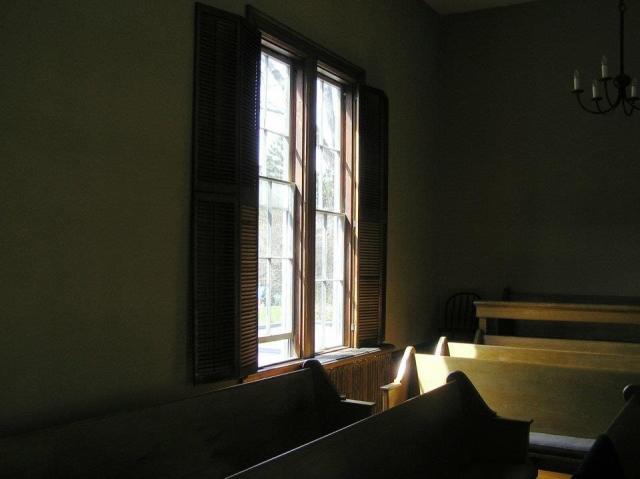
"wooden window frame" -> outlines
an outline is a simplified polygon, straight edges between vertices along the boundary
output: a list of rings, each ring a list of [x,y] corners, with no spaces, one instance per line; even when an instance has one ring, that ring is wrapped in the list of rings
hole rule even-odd
[[[356,147],[356,97],[357,85],[364,82],[365,75],[363,70],[320,46],[251,6],[247,6],[246,17],[262,34],[262,49],[287,61],[292,67],[292,98],[291,107],[292,147],[291,158],[295,185],[294,208],[294,342],[297,359],[269,365],[259,369],[274,368],[327,352],[355,346],[354,300],[355,256],[354,227],[356,223],[356,173],[355,169]],[[345,216],[343,310],[343,345],[318,352],[315,351],[315,228],[316,102],[316,81],[319,77],[340,87],[342,95],[341,108],[341,168],[342,172],[341,199]]]
[[[302,204],[301,185],[298,179],[300,166],[296,161],[300,133],[302,129],[299,123],[298,106],[298,85],[302,80],[303,66],[299,59],[283,49],[278,45],[271,43],[263,38],[262,42],[261,51],[289,65],[290,69],[290,86],[291,98],[290,102],[289,161],[289,167],[290,175],[288,181],[294,185],[293,212],[293,234],[293,278],[292,305],[293,323],[292,328],[293,338],[294,360],[300,358],[302,351],[299,330],[299,321],[297,320],[300,316],[302,300],[301,295],[301,278],[299,274],[301,261],[299,244],[302,237],[302,226],[300,221]],[[264,342],[259,338],[259,343]]]
[[[355,153],[354,135],[354,94],[355,86],[333,72],[319,66],[315,77],[340,88],[341,100],[341,151],[340,166],[342,178],[340,185],[341,189],[340,196],[342,214],[345,220],[344,229],[344,254],[343,319],[344,326],[343,335],[343,345],[327,349],[322,352],[329,352],[347,347],[353,347],[355,343],[353,333],[355,329],[352,294],[353,290],[353,271],[355,255],[352,242],[354,227],[354,207],[353,200],[358,195],[354,194],[356,186],[353,174],[353,169]],[[314,216],[316,211],[314,203]],[[315,204],[315,194],[313,200]]]

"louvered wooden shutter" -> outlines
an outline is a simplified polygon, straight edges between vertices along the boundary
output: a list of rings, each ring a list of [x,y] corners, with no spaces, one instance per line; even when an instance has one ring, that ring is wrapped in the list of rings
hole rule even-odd
[[[195,68],[194,75],[194,151],[192,214],[193,236],[193,290],[194,376],[197,383],[241,377],[257,370],[258,176],[258,133],[260,36],[239,17],[201,4],[196,4]]]
[[[359,92],[359,136],[360,140],[359,177],[359,202],[357,242],[358,256],[357,345],[362,346],[380,344],[384,338],[385,316],[387,211],[387,173],[388,151],[387,141],[388,119],[388,103],[385,92],[361,85]]]

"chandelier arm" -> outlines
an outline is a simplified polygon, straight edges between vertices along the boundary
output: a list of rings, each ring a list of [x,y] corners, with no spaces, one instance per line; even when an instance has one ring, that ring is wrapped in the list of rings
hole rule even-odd
[[[580,96],[580,93],[577,93],[576,96],[578,102],[582,109],[587,112],[593,114],[598,115],[602,114],[601,112],[592,110],[587,107],[584,105]]]
[[[627,101],[623,101],[622,107],[623,107],[624,114],[629,117],[630,116],[633,114],[633,108],[627,109]]]
[[[599,114],[606,114],[614,110],[618,106],[620,102],[620,98],[617,100],[615,104],[603,109],[600,104],[600,100],[602,100],[602,98],[598,98],[600,99],[595,99],[593,100],[596,105],[598,115]]]
[[[629,100],[628,103],[632,110],[636,110],[640,111],[640,105],[639,107],[636,103],[635,104],[636,100]]]
[[[605,90],[607,102],[609,103],[609,107],[604,109],[605,110],[601,109],[598,101],[596,101],[597,106],[599,111],[604,114],[608,113],[616,109],[620,104],[620,103],[625,101],[625,97],[622,91],[618,89],[618,95],[615,101],[616,102],[612,102],[607,88],[607,84],[605,81]]]

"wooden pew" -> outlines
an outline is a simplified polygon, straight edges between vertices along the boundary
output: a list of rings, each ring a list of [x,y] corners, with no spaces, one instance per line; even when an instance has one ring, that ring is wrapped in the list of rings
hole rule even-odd
[[[222,478],[322,436],[370,415],[374,404],[367,402],[342,400],[317,361],[306,361],[304,369],[273,377],[158,406],[73,423],[0,439],[0,476],[14,479],[133,478],[193,478],[205,470],[208,478]]]
[[[538,472],[527,460],[527,445],[529,422],[508,420],[498,417],[486,405],[463,373],[453,373],[444,385],[385,412],[378,414],[232,476],[239,479],[262,478],[299,478],[311,479],[340,478],[472,478],[489,477],[534,479]]]
[[[421,392],[425,392],[442,385],[450,372],[457,370],[465,372],[491,407],[510,417],[533,420],[532,431],[574,437],[594,438],[605,429],[622,405],[618,393],[627,384],[640,382],[640,371],[637,360],[630,365],[624,356],[603,355],[599,358],[592,355],[585,355],[591,360],[589,366],[575,364],[575,353],[565,351],[543,352],[521,348],[504,348],[492,346],[478,346],[476,357],[455,356],[458,345],[449,343],[450,356],[415,354],[417,376]],[[604,360],[601,366],[596,363],[598,359]],[[521,358],[517,362],[512,359],[517,357]]]
[[[544,321],[558,323],[589,323],[602,327],[621,325],[635,327],[640,326],[640,306],[634,305],[541,303],[533,302],[499,301],[479,301],[474,303],[476,307],[476,313],[479,320],[479,328],[474,341],[478,344],[483,344],[507,346],[523,346],[531,348],[571,350],[598,353],[640,355],[640,344],[636,343],[615,341],[601,341],[569,339],[527,338],[508,336],[487,335],[487,322],[491,320],[512,321],[530,321],[537,322]]]
[[[468,375],[490,407],[512,417],[523,420],[533,419],[531,442],[537,459],[544,462],[545,466],[569,472],[574,471],[596,436],[605,429],[622,405],[619,392],[627,384],[640,382],[640,357],[617,355],[578,353],[571,351],[530,349],[526,348],[449,343],[441,339],[434,354],[416,354],[414,348],[407,348],[398,376],[392,384],[383,387],[383,404],[393,407],[415,394],[423,393],[442,385],[451,371],[459,370]],[[408,386],[417,383],[414,389]]]
[[[507,335],[592,340],[640,343],[640,329],[637,325],[613,324],[593,324],[587,328],[579,323],[548,321],[506,321],[498,320],[492,321],[491,326],[498,328],[496,334]],[[508,287],[503,290],[502,300],[527,303],[554,303],[592,305],[640,306],[640,297],[575,294],[547,293],[514,290]]]

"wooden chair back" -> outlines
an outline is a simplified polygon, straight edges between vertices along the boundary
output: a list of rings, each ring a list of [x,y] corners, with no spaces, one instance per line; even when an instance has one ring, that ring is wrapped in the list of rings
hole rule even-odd
[[[443,320],[440,326],[440,334],[453,339],[463,340],[472,338],[478,326],[474,301],[478,301],[482,298],[477,294],[472,292],[460,292],[449,297],[445,303]]]

